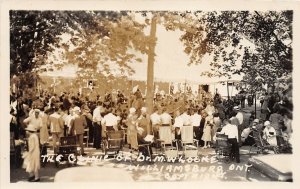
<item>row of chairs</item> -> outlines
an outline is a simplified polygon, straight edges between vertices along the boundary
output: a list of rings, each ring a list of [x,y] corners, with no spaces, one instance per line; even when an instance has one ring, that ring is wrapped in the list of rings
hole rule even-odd
[[[172,131],[170,127],[164,126],[159,128],[159,138],[153,141],[161,147],[161,151],[165,156],[170,157],[175,157],[175,158],[179,156],[179,150],[181,146],[185,157],[198,157],[198,140],[193,139],[193,126],[184,126],[181,130],[181,137],[180,141],[175,139],[175,135]],[[121,151],[125,144],[125,136],[126,134],[124,130],[120,130],[118,131],[114,131],[106,132],[106,138],[103,142],[103,151],[107,154],[116,155]],[[131,133],[131,138],[130,143],[131,149],[139,153],[141,148],[146,149],[150,155],[151,148],[151,143],[145,144],[138,144],[137,133]]]
[[[170,127],[160,127],[159,130],[159,137],[158,142],[160,142],[163,150],[164,154],[169,157],[178,157],[179,153],[179,149],[181,146],[185,157],[197,157],[198,155],[198,140],[194,139],[193,134],[193,126],[185,126],[180,129],[181,134],[181,138],[179,141],[175,139],[175,135],[172,131]]]

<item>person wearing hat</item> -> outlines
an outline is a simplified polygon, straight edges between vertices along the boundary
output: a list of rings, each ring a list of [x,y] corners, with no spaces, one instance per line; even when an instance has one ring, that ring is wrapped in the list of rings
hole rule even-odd
[[[24,160],[23,163],[23,168],[29,173],[29,177],[28,181],[33,182],[39,182],[40,180],[39,176],[40,164],[40,150],[39,139],[37,133],[37,129],[32,125],[30,125],[25,129],[28,136],[27,142],[28,146],[28,152],[25,152],[23,155]]]
[[[40,113],[40,110],[39,109],[35,109],[31,112],[33,113],[27,118],[23,121],[25,125],[27,125],[28,128],[29,126],[33,128],[35,128],[36,131],[39,131],[42,127],[42,120],[40,116],[39,117]]]
[[[251,145],[255,144],[255,141],[253,137],[253,129],[256,129],[257,124],[258,126],[259,121],[260,120],[257,119],[253,120],[252,124],[248,125],[250,126],[246,128],[242,131],[241,136],[241,140],[243,145],[247,145],[251,146]]]
[[[86,126],[87,128],[87,123],[85,117],[80,114],[81,111],[79,107],[77,106],[73,108],[74,112],[74,116],[70,123],[71,127],[71,135],[75,135],[81,149],[81,154],[83,155],[87,155],[84,152],[83,140],[84,130]]]
[[[263,139],[264,139],[272,146],[277,146],[276,131],[274,128],[275,127],[272,127],[270,122],[269,121],[265,121],[264,125],[265,127],[263,131]]]

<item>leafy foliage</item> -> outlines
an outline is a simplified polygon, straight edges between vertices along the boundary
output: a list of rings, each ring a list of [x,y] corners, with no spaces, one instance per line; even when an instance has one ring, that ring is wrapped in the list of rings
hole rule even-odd
[[[150,46],[155,46],[156,41],[145,34],[145,28],[150,25],[150,19],[156,16],[158,24],[164,25],[167,30],[180,30],[185,33],[180,38],[185,47],[185,51],[190,57],[190,64],[201,64],[205,55],[211,55],[214,59],[210,62],[211,70],[202,74],[210,76],[229,76],[233,74],[245,74],[244,80],[251,85],[258,86],[265,82],[271,84],[278,78],[282,78],[290,75],[293,69],[292,58],[292,33],[293,11],[268,11],[264,12],[252,11],[195,12],[187,11],[178,12],[150,11],[142,11],[138,12],[128,11],[10,11],[10,22],[11,74],[37,71],[46,61],[48,56],[54,49],[63,48],[65,62],[72,64],[77,64],[80,68],[92,70],[99,74],[110,73],[112,64],[121,73],[134,73],[129,64],[134,61],[140,62],[141,58],[136,55],[135,50],[148,55]],[[144,18],[144,22],[138,22],[134,15],[140,14]],[[62,34],[70,38],[66,42],[62,38]],[[241,67],[235,67],[241,61]],[[100,66],[100,72],[96,72]],[[58,64],[49,62],[56,66]]]
[[[205,54],[209,54],[213,55],[213,60],[211,63],[211,71],[203,75],[216,76],[221,76],[225,75],[229,76],[233,73],[245,73],[245,80],[250,81],[259,78],[256,82],[256,86],[262,83],[267,83],[272,84],[276,78],[291,74],[293,68],[292,61],[292,49],[291,45],[292,39],[292,31],[293,11],[274,11],[260,12],[256,11],[252,12],[246,11],[225,11],[223,12],[196,12],[192,14],[199,19],[197,23],[193,22],[190,24],[191,30],[185,32],[181,39],[186,47],[185,52],[190,55],[190,63],[201,63],[201,60]],[[235,69],[238,60],[242,62],[242,68]]]

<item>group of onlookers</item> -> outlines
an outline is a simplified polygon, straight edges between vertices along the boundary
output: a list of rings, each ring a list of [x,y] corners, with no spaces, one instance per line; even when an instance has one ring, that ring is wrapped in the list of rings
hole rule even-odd
[[[241,108],[244,105],[237,106],[232,99],[223,99],[218,93],[214,97],[207,95],[201,99],[186,95],[176,95],[156,96],[154,100],[154,107],[151,113],[145,106],[145,100],[139,90],[127,97],[119,90],[115,96],[108,92],[102,99],[99,95],[96,101],[92,101],[87,97],[82,96],[79,94],[73,95],[66,93],[59,95],[46,93],[42,93],[38,96],[28,99],[21,97],[15,98],[15,96],[11,96],[11,131],[16,139],[28,137],[29,152],[33,154],[25,156],[24,162],[27,166],[27,171],[30,172],[30,181],[39,181],[38,170],[40,166],[38,159],[40,146],[48,143],[50,138],[53,145],[54,152],[56,152],[61,136],[75,136],[80,147],[82,155],[85,155],[84,148],[84,135],[89,135],[87,143],[93,143],[93,148],[100,149],[107,131],[125,130],[127,135],[126,141],[130,146],[137,137],[139,143],[148,144],[152,142],[145,140],[147,135],[153,135],[155,140],[159,138],[159,127],[170,127],[175,139],[181,140],[181,129],[186,126],[193,126],[193,137],[203,149],[207,148],[214,147],[216,139],[216,133],[223,133],[228,135],[228,140],[232,145],[232,153],[237,163],[240,162],[239,153],[239,147],[243,144],[252,145],[254,142],[251,132],[255,129],[260,130],[263,137],[270,145],[278,145],[281,141],[281,136],[288,140],[291,136],[292,130],[291,123],[292,117],[281,108],[282,104],[280,98],[277,98],[273,101],[270,95],[266,95],[262,103],[260,119],[257,119],[253,113],[247,119]],[[45,149],[42,148],[41,154],[46,154]],[[144,149],[140,150],[149,155]]]

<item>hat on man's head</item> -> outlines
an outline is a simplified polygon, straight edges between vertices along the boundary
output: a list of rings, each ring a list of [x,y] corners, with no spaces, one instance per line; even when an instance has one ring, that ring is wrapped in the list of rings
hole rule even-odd
[[[259,119],[255,119],[254,118],[253,123],[259,123]]]
[[[132,107],[132,108],[129,109],[129,112],[132,114],[136,112],[136,109]]]
[[[266,126],[270,125],[270,121],[265,121],[264,126]]]
[[[30,125],[26,128],[25,129],[26,131],[35,132],[37,132],[37,129],[34,127]]]
[[[239,110],[241,109],[237,106],[233,107],[233,110]]]
[[[80,113],[80,109],[77,105],[76,107],[74,107],[73,111],[79,111]]]
[[[34,109],[35,114],[36,113],[40,113],[40,110],[38,109]]]
[[[146,107],[142,107],[141,110],[142,113],[146,113],[147,111]]]

